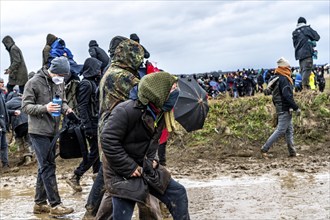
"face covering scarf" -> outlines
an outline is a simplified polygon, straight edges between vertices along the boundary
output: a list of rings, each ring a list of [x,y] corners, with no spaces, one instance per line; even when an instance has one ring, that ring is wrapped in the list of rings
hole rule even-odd
[[[56,76],[54,77],[52,77],[52,81],[57,85],[59,85],[63,83],[64,81],[64,77]]]
[[[173,109],[178,99],[179,94],[179,90],[177,89],[176,89],[170,93],[169,97],[165,102],[162,108],[163,112],[164,110],[164,115],[166,127],[169,133],[177,129],[175,123],[174,113],[172,109]]]

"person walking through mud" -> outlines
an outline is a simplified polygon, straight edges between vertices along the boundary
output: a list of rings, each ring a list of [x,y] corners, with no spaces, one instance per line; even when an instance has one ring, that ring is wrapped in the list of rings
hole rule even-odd
[[[48,213],[52,216],[62,216],[74,212],[73,208],[66,207],[62,204],[58,189],[56,177],[55,150],[53,140],[59,129],[60,120],[60,116],[54,116],[51,114],[59,112],[65,115],[73,111],[68,105],[65,98],[64,81],[64,76],[68,74],[70,70],[69,61],[64,57],[57,57],[51,61],[49,70],[44,67],[37,72],[26,84],[22,99],[22,111],[28,114],[28,130],[38,163],[38,168],[35,198],[35,204],[33,210],[34,214]],[[55,96],[59,96],[62,100],[62,105],[51,102]]]
[[[113,220],[131,220],[136,202],[146,204],[148,192],[164,203],[168,208],[174,220],[189,220],[188,203],[187,193],[184,186],[173,180],[168,172],[160,166],[155,158],[159,146],[158,141],[165,126],[169,129],[173,127],[174,117],[171,119],[171,112],[177,100],[179,93],[177,86],[177,77],[165,72],[158,72],[142,77],[138,87],[138,100],[129,100],[119,104],[112,110],[101,132],[101,146],[103,150],[105,159],[104,165],[104,169],[111,177],[110,181],[105,176],[106,186],[112,196],[113,208]]]
[[[99,79],[101,75],[101,68],[102,62],[95,58],[87,58],[85,61],[82,72],[84,78],[80,81],[79,86],[76,92],[77,96],[78,110],[79,116],[83,125],[85,136],[89,146],[89,150],[86,161],[83,160],[75,170],[71,178],[67,179],[66,181],[75,191],[80,192],[83,190],[80,184],[80,180],[85,173],[92,167],[93,171],[93,174],[97,174],[100,168],[100,164],[98,146],[98,136],[97,138],[98,120],[99,102],[97,99],[97,91]]]
[[[303,89],[310,89],[309,83],[309,79],[313,66],[313,55],[314,51],[313,47],[314,47],[316,41],[319,41],[320,37],[319,34],[308,25],[305,23],[307,22],[305,18],[301,16],[298,20],[297,28],[293,31],[292,35],[293,43],[295,50],[295,59],[300,61],[299,62],[300,70],[302,77],[302,85]]]
[[[263,158],[268,159],[270,156],[268,152],[270,148],[281,136],[285,135],[290,158],[298,155],[294,146],[294,140],[293,135],[294,133],[292,121],[292,111],[295,111],[297,115],[300,115],[301,110],[296,103],[293,97],[293,81],[291,77],[291,71],[289,62],[285,58],[281,57],[277,62],[278,67],[275,70],[275,75],[270,80],[267,87],[264,92],[266,96],[272,94],[272,99],[276,109],[278,120],[277,128],[262,147],[261,150],[261,154]]]

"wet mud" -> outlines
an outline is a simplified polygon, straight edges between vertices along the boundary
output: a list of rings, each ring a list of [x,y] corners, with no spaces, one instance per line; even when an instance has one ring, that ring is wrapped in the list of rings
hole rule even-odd
[[[211,219],[317,219],[330,219],[330,174],[326,168],[321,171],[316,173],[309,173],[293,172],[285,170],[278,170],[265,174],[253,176],[244,174],[238,176],[225,175],[214,178],[196,178],[193,176],[185,177],[174,174],[174,178],[184,185],[187,189],[189,200],[189,207],[191,219],[198,219],[202,220]],[[4,220],[25,219],[52,219],[47,215],[37,215],[32,213],[35,181],[36,181],[34,172],[30,175],[19,173],[15,175],[0,176],[0,208],[1,210],[0,219]],[[75,212],[60,219],[81,220],[85,212],[85,205],[92,182],[92,175],[88,174],[82,178],[82,183],[83,191],[79,193],[74,193],[72,189],[64,182],[70,171],[63,174],[57,174],[60,193],[64,205],[72,206],[75,210]],[[136,215],[133,219],[137,219]]]

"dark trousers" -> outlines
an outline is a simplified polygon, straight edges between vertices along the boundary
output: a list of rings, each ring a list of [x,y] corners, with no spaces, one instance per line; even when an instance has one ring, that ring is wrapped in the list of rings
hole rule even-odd
[[[302,84],[303,88],[310,88],[309,83],[309,79],[313,66],[313,61],[312,57],[309,57],[302,60],[299,60],[300,69],[302,77]]]
[[[87,158],[87,161],[82,161],[78,167],[74,172],[74,174],[80,177],[90,168],[93,167],[93,173],[98,173],[98,172],[100,168],[100,162],[99,158],[98,143],[97,136],[94,136],[90,138],[86,138],[89,144],[90,148]]]
[[[166,166],[166,146],[167,142],[160,144],[158,148],[158,152],[159,162],[161,165]]]
[[[1,131],[0,132],[0,157],[2,164],[3,167],[8,166],[8,146],[6,138],[6,133]]]
[[[30,134],[31,141],[33,146],[38,163],[38,170],[36,187],[35,202],[37,204],[46,204],[48,199],[49,204],[53,207],[61,203],[61,201],[58,190],[56,177],[55,173],[56,169],[55,158],[55,154],[56,150],[55,146],[51,146],[51,143],[54,137],[41,136],[43,135]]]
[[[105,192],[104,184],[103,171],[102,167],[102,163],[101,162],[99,171],[93,184],[87,200],[87,204],[85,206],[86,209],[91,212],[92,215],[95,216],[100,206],[102,199],[103,196]]]
[[[164,194],[163,195],[159,193],[151,188],[149,188],[150,194],[153,195],[165,204],[169,210],[174,220],[189,220],[190,218],[188,210],[188,200],[186,191],[184,187],[173,179],[172,178]],[[134,208],[136,202],[126,199],[116,197],[112,197],[113,207],[113,220],[131,220],[133,214]]]

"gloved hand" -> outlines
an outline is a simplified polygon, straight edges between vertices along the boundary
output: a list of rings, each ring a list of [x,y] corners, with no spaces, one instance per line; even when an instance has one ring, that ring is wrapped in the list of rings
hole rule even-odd
[[[94,136],[95,134],[94,128],[93,130],[91,127],[84,127],[84,130],[86,137],[90,138]]]
[[[301,115],[301,109],[299,107],[296,111],[296,115],[299,116]]]

